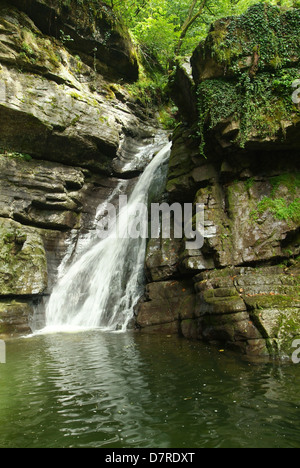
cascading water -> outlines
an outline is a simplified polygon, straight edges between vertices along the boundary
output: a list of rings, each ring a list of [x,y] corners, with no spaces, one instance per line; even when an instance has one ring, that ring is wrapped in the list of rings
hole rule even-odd
[[[153,159],[139,179],[129,199],[127,207],[119,212],[117,220],[119,236],[111,235],[95,244],[91,239],[91,247],[71,265],[57,283],[49,300],[46,310],[46,331],[59,331],[82,328],[100,328],[113,331],[125,331],[134,313],[134,309],[143,293],[144,287],[144,266],[146,246],[146,238],[133,239],[125,234],[131,232],[136,223],[136,215],[141,204],[147,205],[149,201],[149,196],[157,186],[162,187],[166,176],[165,163],[169,158],[172,143],[168,143]]]

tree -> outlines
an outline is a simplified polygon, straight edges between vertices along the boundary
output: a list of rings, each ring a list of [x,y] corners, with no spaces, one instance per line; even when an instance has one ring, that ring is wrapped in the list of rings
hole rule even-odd
[[[265,0],[107,0],[113,9],[123,20],[131,32],[136,42],[146,56],[156,57],[162,67],[167,68],[168,63],[172,63],[178,55],[191,55],[199,42],[205,38],[211,24],[221,17],[243,14],[251,5]],[[299,5],[299,0],[268,0],[268,3],[289,7]]]
[[[182,26],[179,40],[175,49],[175,55],[179,55],[181,49],[185,38],[188,31],[193,25],[203,12],[208,0],[200,0],[200,4],[197,0],[192,0],[188,15],[185,21]]]

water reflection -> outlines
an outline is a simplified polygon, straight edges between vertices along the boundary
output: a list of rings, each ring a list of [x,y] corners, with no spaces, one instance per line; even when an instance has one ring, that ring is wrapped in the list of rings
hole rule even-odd
[[[192,343],[176,338],[143,336],[131,334],[107,334],[95,331],[85,333],[48,335],[10,342],[7,346],[7,364],[0,367],[0,447],[142,447],[165,448],[230,447],[300,447],[300,419],[298,390],[300,381],[300,367],[291,365],[267,364],[257,365],[240,360],[237,356],[224,354],[198,343]]]

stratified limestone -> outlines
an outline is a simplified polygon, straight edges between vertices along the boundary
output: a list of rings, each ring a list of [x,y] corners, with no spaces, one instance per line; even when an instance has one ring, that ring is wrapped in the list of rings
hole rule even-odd
[[[55,0],[49,2],[45,0],[11,0],[11,3],[26,13],[36,25],[45,35],[52,36],[68,44],[68,49],[84,54],[84,58],[89,64],[99,62],[100,72],[105,72],[118,78],[122,77],[133,82],[138,78],[138,68],[137,57],[129,33],[108,5],[99,0],[88,0],[84,2],[76,0],[65,1]]]

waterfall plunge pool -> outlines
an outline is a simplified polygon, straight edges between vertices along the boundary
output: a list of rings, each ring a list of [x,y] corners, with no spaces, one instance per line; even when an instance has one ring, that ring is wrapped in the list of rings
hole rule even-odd
[[[64,333],[39,335],[7,342],[7,364],[0,364],[0,448],[26,447],[31,448],[68,447],[137,448],[164,448],[269,447],[300,447],[300,366],[289,363],[251,363],[229,352],[222,352],[198,342],[190,342],[177,337],[140,335],[133,332],[118,334],[95,330],[77,333]]]

